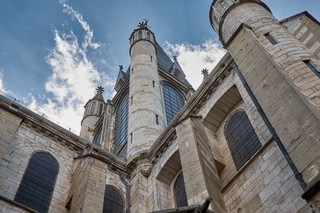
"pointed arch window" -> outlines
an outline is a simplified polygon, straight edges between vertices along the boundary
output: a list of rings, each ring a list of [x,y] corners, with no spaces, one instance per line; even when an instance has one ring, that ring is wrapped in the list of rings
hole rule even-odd
[[[103,103],[100,103],[99,106],[99,115],[102,115],[103,111]]]
[[[147,32],[147,39],[150,40],[151,40],[151,37],[150,32]]]
[[[125,208],[124,201],[121,194],[115,187],[110,185],[106,185],[105,190],[104,198],[103,213],[120,213],[125,212]]]
[[[225,129],[225,134],[227,142],[237,170],[239,170],[262,146],[251,124],[249,119],[246,114],[244,110],[239,110],[232,115],[227,122]]]
[[[176,207],[179,207],[188,206],[187,199],[187,197],[185,189],[185,185],[182,171],[178,176],[174,184],[174,189],[173,187],[175,200]]]
[[[96,106],[96,102],[94,102],[96,101],[92,102],[90,114],[93,114],[95,111]]]
[[[102,130],[102,126],[100,126],[94,137],[93,141],[93,145],[94,144],[98,146],[101,146]]]
[[[177,89],[176,89],[172,86],[166,83],[165,82],[162,86],[162,89],[164,101],[166,116],[167,123],[168,125],[177,113],[183,106],[184,104],[184,100],[182,96]]]
[[[19,203],[31,208],[41,213],[48,212],[49,207],[57,177],[59,169],[58,161],[50,154],[45,152],[38,152],[33,154],[30,160],[26,170],[24,174],[15,197],[14,200]]]
[[[117,107],[116,108],[115,129],[114,148],[114,153],[117,154],[122,150],[127,142],[128,138],[128,124],[129,104],[129,94],[130,93],[126,92],[121,99]]]
[[[138,38],[141,39],[142,39],[142,31],[139,31],[138,34]]]

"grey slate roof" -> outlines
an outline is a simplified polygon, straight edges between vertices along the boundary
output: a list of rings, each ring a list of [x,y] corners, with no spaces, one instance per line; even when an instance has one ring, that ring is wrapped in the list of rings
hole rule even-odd
[[[185,74],[182,69],[177,60],[173,62],[170,58],[165,52],[160,45],[156,42],[155,44],[157,56],[158,64],[159,68],[163,70],[169,74],[176,77],[176,79],[183,83],[184,84],[189,87],[191,85],[187,80],[185,77]],[[130,73],[130,64],[126,72],[126,73],[120,70],[118,76],[115,86],[115,90],[118,91],[122,85],[125,80],[129,77]],[[177,69],[178,70],[180,74],[178,79],[176,75],[175,74],[177,73]]]

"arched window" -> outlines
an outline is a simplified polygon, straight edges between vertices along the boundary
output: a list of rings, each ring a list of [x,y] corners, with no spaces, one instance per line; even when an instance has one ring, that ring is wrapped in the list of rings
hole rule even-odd
[[[103,109],[103,103],[100,103],[99,108],[99,115],[102,115]]]
[[[241,110],[234,113],[229,119],[226,125],[225,130],[226,139],[237,170],[239,170],[256,152],[262,146],[246,114],[243,110]]]
[[[128,139],[128,119],[129,107],[128,109],[129,103],[129,93],[127,92],[128,93],[124,94],[118,105],[116,109],[115,127],[114,152],[116,154],[117,154],[122,150]]]
[[[185,190],[185,186],[184,182],[183,173],[181,172],[178,176],[174,184],[174,194],[176,207],[179,207],[188,206],[187,199],[186,191]]]
[[[102,126],[101,126],[96,133],[93,140],[93,144],[97,145],[98,146],[102,145],[101,144],[102,129]]]
[[[184,100],[182,96],[175,88],[168,84],[164,83],[162,86],[163,95],[165,108],[167,124],[169,124],[174,117],[184,104]]]
[[[96,106],[96,102],[92,102],[91,109],[90,115],[91,113],[92,115],[95,111]]]
[[[51,154],[43,152],[36,152],[31,158],[28,165],[18,189],[17,193],[14,200],[17,202],[29,207],[41,213],[44,212],[48,212],[49,207],[55,184],[59,169],[59,166],[57,161]]]
[[[125,208],[124,201],[120,193],[119,192],[115,187],[110,185],[106,185],[105,190],[104,198],[103,213],[120,213],[124,212]]]
[[[150,40],[151,40],[151,37],[150,32],[147,32],[147,39]]]
[[[138,39],[142,39],[142,31],[139,31],[138,35]]]
[[[90,103],[88,103],[86,107],[86,114],[87,116],[90,112]]]

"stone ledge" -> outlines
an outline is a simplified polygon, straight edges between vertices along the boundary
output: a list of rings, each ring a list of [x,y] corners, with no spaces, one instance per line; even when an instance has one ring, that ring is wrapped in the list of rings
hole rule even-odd
[[[24,210],[25,212],[36,213],[38,212],[26,206],[12,200],[5,197],[1,195],[0,196],[0,204],[3,203],[8,203],[8,204],[13,206],[13,208],[18,208]],[[18,212],[14,210],[13,210],[13,212]]]

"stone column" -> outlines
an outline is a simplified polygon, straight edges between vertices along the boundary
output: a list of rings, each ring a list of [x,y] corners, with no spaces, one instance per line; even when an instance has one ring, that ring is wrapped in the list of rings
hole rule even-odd
[[[149,205],[148,198],[149,200],[148,183],[148,178],[150,174],[152,166],[145,160],[142,160],[138,162],[137,166],[132,173],[131,182],[131,213],[151,212],[150,211]]]
[[[176,126],[177,137],[183,174],[185,183],[186,192],[188,200],[188,205],[201,204],[210,196],[212,200],[211,204],[215,212],[227,212],[220,191],[219,175],[214,164],[213,154],[209,145],[209,140],[205,131],[205,128],[201,122],[201,118],[195,117],[190,117],[185,120]]]

